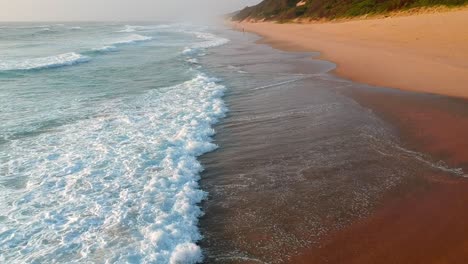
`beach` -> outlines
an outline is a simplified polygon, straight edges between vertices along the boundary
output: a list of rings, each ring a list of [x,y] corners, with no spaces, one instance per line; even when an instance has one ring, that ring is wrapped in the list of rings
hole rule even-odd
[[[427,159],[432,161],[436,170],[418,174],[415,181],[402,184],[386,197],[378,208],[367,217],[359,220],[344,229],[329,234],[318,246],[307,249],[292,259],[291,263],[464,263],[468,260],[465,220],[468,217],[463,209],[468,201],[466,173],[468,157],[465,152],[467,143],[463,136],[467,130],[467,100],[409,92],[397,92],[386,89],[375,89],[375,87],[365,87],[345,92],[362,105],[371,109],[383,119],[396,126],[403,145],[412,150],[419,151]],[[448,175],[437,169],[437,164],[449,164],[461,173]]]
[[[280,49],[308,51],[321,51],[321,58],[337,63],[335,72],[339,75],[352,80],[377,86],[394,88],[468,98],[467,84],[468,80],[468,45],[468,28],[464,25],[468,24],[468,9],[458,11],[369,19],[322,23],[316,22],[300,24],[290,23],[279,24],[272,22],[251,23],[243,22],[235,26],[259,34],[264,37],[262,41]]]
[[[466,62],[468,52],[465,43],[467,35],[462,23],[468,18],[466,10],[453,12],[330,23],[297,24],[251,23],[235,24],[236,28],[242,27],[263,37],[256,43],[267,44],[284,51],[320,51],[320,56],[314,58],[332,61],[337,64],[332,73],[366,85],[349,82],[345,89],[338,89],[339,93],[349,97],[395,129],[391,132],[398,138],[399,149],[415,160],[403,166],[409,166],[395,173],[401,176],[397,183],[378,196],[370,196],[377,201],[366,214],[354,217],[340,227],[327,230],[313,243],[297,250],[285,263],[466,263],[468,259],[466,232],[464,221],[467,217],[464,208],[468,199],[466,173],[468,168],[467,141],[464,136],[468,130],[468,109],[467,104],[468,66]],[[384,148],[376,152],[390,159],[398,156]],[[351,168],[358,171],[371,165],[365,162]],[[377,162],[379,168],[389,160]],[[296,62],[297,68],[303,68],[302,62]],[[312,94],[314,89],[309,85]]]
[[[0,69],[0,198],[0,262],[15,263],[81,262],[138,263],[387,263],[466,263],[468,230],[464,227],[466,221],[468,154],[468,111],[466,98],[380,87],[345,78],[337,70],[332,51],[321,54],[318,49],[297,46],[255,34],[215,25],[140,23],[57,23],[0,23],[2,55]],[[284,29],[297,25],[250,24],[286,35]],[[350,39],[335,45],[358,49]],[[464,63],[461,59],[455,63],[460,69]],[[414,56],[425,60],[422,51]],[[442,55],[436,62],[446,61]]]
[[[468,142],[462,136],[466,130],[466,100],[441,96],[366,85],[338,77],[333,72],[335,65],[323,60],[315,60],[319,54],[276,50],[264,45],[265,41],[248,33],[230,34],[231,43],[212,51],[224,55],[222,60],[203,59],[210,65],[217,65],[213,71],[231,85],[225,100],[231,112],[216,128],[218,132],[215,140],[222,148],[201,158],[206,170],[202,175],[201,185],[210,195],[202,206],[206,214],[201,220],[201,229],[206,238],[200,242],[206,253],[206,263],[463,263],[467,253],[462,245],[468,235],[464,230],[464,205],[467,200],[466,163],[465,147]]]

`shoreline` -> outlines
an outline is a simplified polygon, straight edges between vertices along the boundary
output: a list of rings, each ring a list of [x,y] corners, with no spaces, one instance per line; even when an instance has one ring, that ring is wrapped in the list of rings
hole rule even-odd
[[[214,142],[222,148],[202,156],[201,161],[205,169],[200,182],[201,188],[210,194],[202,206],[205,215],[200,220],[200,229],[205,238],[199,243],[207,258],[205,263],[245,263],[249,260],[261,263],[287,263],[303,251],[313,247],[328,235],[368,216],[376,210],[394,190],[398,191],[408,181],[418,180],[413,175],[427,171],[432,171],[431,166],[417,160],[415,156],[404,152],[392,126],[342,92],[345,87],[361,87],[362,85],[337,78],[327,73],[335,65],[324,61],[310,60],[311,53],[281,52],[265,45],[256,45],[257,35],[226,31],[230,44],[212,50],[213,54],[202,58],[200,62],[213,65],[214,74],[228,83],[230,88],[225,99],[231,113],[215,128],[217,132]]]
[[[351,264],[374,263],[390,264],[395,263],[412,263],[416,264],[437,263],[466,263],[468,259],[468,231],[465,227],[465,221],[468,217],[465,207],[468,202],[468,186],[467,173],[468,166],[467,140],[458,136],[468,131],[468,108],[464,107],[468,102],[463,99],[450,98],[403,91],[390,91],[374,87],[364,88],[360,87],[343,92],[365,107],[371,109],[376,115],[397,128],[398,134],[404,146],[424,154],[423,158],[447,168],[461,170],[462,174],[436,169],[418,174],[402,185],[386,194],[375,210],[368,216],[353,222],[349,226],[326,235],[319,244],[302,250],[297,256],[293,257],[289,263],[329,263],[334,264],[347,263]]]
[[[322,52],[320,58],[337,62],[337,67],[333,72],[341,77],[378,86],[391,87],[398,89],[384,89],[376,87],[354,88],[343,92],[364,107],[372,110],[377,116],[395,127],[403,144],[413,150],[430,155],[430,159],[436,163],[440,160],[449,167],[463,169],[464,175],[457,176],[438,170],[425,172],[387,194],[380,204],[370,215],[355,221],[342,229],[336,230],[324,236],[317,245],[306,247],[287,263],[455,263],[466,263],[468,259],[467,241],[468,234],[465,230],[463,219],[468,218],[464,206],[468,200],[467,188],[468,152],[468,141],[464,137],[468,131],[468,88],[465,92],[462,84],[468,84],[468,68],[463,64],[458,64],[461,71],[466,71],[466,76],[459,78],[454,77],[457,71],[445,71],[451,62],[457,66],[458,60],[450,60],[451,56],[441,58],[435,69],[427,69],[426,79],[408,78],[408,85],[415,85],[414,89],[391,81],[392,75],[378,75],[374,78],[384,77],[382,82],[371,78],[374,68],[363,76],[356,72],[346,72],[354,64],[348,60],[351,56],[346,57],[343,63],[338,57],[347,51],[359,49],[356,43],[366,43],[362,40],[354,42],[347,49],[344,43],[349,40],[342,36],[323,50],[298,43],[298,36],[302,30],[319,25],[279,25],[268,23],[242,23],[247,31],[258,34],[263,37],[259,42],[286,51],[310,51],[317,50]],[[393,55],[399,59],[405,59],[411,62],[412,71],[418,71],[418,65],[428,59],[421,56],[426,52],[432,52],[430,48],[418,52],[413,58],[404,52]],[[446,82],[451,89],[436,89],[426,84]],[[383,57],[367,55],[363,63],[373,62]],[[336,23],[336,25],[351,23],[362,24],[373,20]],[[328,35],[326,40],[312,42],[323,45],[332,38]],[[392,68],[399,65],[390,65],[392,61],[378,64]],[[292,41],[287,41],[287,35],[297,33]],[[370,50],[368,54],[379,54],[380,50]],[[334,47],[342,49],[332,54]],[[376,46],[364,46],[371,49]],[[454,81],[460,82],[457,86]]]
[[[415,264],[438,263],[464,263],[468,262],[467,238],[468,232],[466,231],[465,224],[468,214],[464,209],[468,199],[466,192],[468,181],[461,181],[451,176],[445,176],[437,173],[425,175],[423,179],[411,183],[394,193],[388,194],[382,203],[383,205],[369,216],[358,220],[343,229],[331,233],[324,237],[319,245],[302,250],[299,254],[291,259],[289,263],[329,263],[336,264],[347,263],[351,264],[376,263],[390,264],[397,263],[411,263]]]
[[[468,82],[468,28],[464,27],[468,22],[468,10],[463,9],[449,12],[422,14],[411,16],[398,16],[394,17],[326,23],[296,24],[277,24],[270,22],[234,22],[233,26],[241,27],[247,31],[263,36],[260,42],[282,50],[293,51],[317,51],[321,52],[320,58],[336,63],[337,67],[333,72],[340,76],[358,82],[378,86],[464,98],[468,98],[468,90],[466,86]]]

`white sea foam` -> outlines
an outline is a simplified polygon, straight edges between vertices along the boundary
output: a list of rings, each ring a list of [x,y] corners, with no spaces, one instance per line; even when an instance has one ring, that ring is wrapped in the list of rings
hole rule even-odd
[[[115,45],[124,44],[129,44],[146,41],[152,40],[152,37],[140,35],[138,34],[133,34],[124,38],[117,40],[111,44]]]
[[[174,32],[175,30],[175,26],[174,24],[170,25],[166,24],[161,24],[157,25],[144,25],[146,26],[138,25],[125,25],[124,29],[118,31],[116,32],[123,33],[129,33],[139,31],[143,32],[152,31],[167,31]]]
[[[169,263],[171,264],[192,263],[197,262],[201,262],[202,260],[202,254],[200,248],[196,245],[192,243],[187,243],[185,244],[181,244],[176,247],[172,255],[171,255]]]
[[[206,48],[220,46],[225,44],[229,42],[229,40],[225,38],[217,36],[213,34],[205,32],[197,32],[194,34],[198,37],[196,38],[202,39],[205,41],[201,43],[199,43],[196,45],[197,47]]]
[[[183,50],[183,54],[186,55],[192,55],[197,53],[201,50],[208,48],[220,46],[225,44],[229,42],[229,40],[225,38],[217,36],[213,34],[205,32],[185,32],[187,33],[195,35],[197,38],[203,40],[200,42],[198,42],[194,44],[189,47],[187,47]]]
[[[196,157],[216,148],[211,138],[215,133],[211,126],[227,112],[222,99],[225,88],[218,80],[192,69],[195,78],[171,87],[154,89],[137,95],[130,93],[123,98],[116,96],[94,104],[92,114],[85,119],[64,124],[44,132],[2,142],[2,153],[8,153],[0,157],[0,201],[0,262],[11,263],[127,263],[196,263],[202,261],[202,251],[196,243],[202,238],[197,225],[202,212],[198,205],[207,195],[199,187],[198,182],[202,168]],[[78,53],[67,53],[62,55],[18,61],[0,61],[0,70],[25,70],[64,66],[86,61],[90,58]],[[204,49],[222,43],[212,35],[198,38],[193,48],[198,50],[186,58],[188,62],[202,68],[195,57]],[[106,52],[115,50],[119,45],[151,40],[148,36],[119,34],[121,38],[93,51]],[[20,187],[11,188],[4,184],[4,179],[13,179]],[[91,52],[85,54],[92,57],[99,55]]]
[[[202,167],[196,157],[217,147],[210,140],[215,131],[210,127],[226,112],[222,97],[225,87],[203,74],[199,73],[193,79],[175,86],[152,90],[129,101],[116,100],[106,102],[94,117],[63,126],[58,130],[15,141],[3,146],[8,154],[8,163],[0,163],[0,171],[6,172],[5,178],[12,177],[26,180],[24,189],[17,191],[0,191],[1,208],[4,219],[0,231],[0,251],[6,263],[105,263],[194,263],[202,261],[201,249],[195,244],[201,237],[197,227],[198,218],[202,213],[198,205],[206,195],[197,184]]]
[[[98,48],[94,48],[93,51],[100,52],[112,52],[117,51],[117,47],[113,46],[105,46]]]
[[[53,56],[39,58],[35,58],[20,60],[4,61],[0,61],[0,71],[26,70],[40,69],[51,68],[55,68],[64,66],[68,66],[89,61],[89,57],[87,57],[77,53],[72,52]]]
[[[114,52],[118,50],[117,45],[120,45],[131,44],[139,42],[152,40],[152,38],[147,36],[137,35],[139,34],[133,34],[121,39],[115,41],[108,45],[107,45],[97,48],[92,49],[92,51],[101,53]]]
[[[139,29],[145,28],[141,26],[137,26],[125,25],[124,29],[116,32],[124,33],[128,33],[137,31]]]
[[[50,28],[41,28],[35,33],[41,33],[45,34],[50,33],[55,33],[56,31]]]
[[[194,65],[199,64],[199,62],[197,58],[187,58],[186,61],[191,64],[196,64]]]

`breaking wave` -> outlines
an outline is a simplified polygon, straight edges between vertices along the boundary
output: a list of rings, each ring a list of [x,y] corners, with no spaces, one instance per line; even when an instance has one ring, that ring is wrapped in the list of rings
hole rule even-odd
[[[222,98],[225,88],[215,80],[199,72],[195,78],[175,86],[151,91],[134,99],[132,103],[115,101],[103,107],[98,116],[65,126],[58,131],[12,143],[7,149],[11,160],[8,172],[28,178],[26,190],[12,201],[16,195],[1,197],[3,201],[14,204],[8,212],[8,220],[0,231],[0,249],[12,263],[36,262],[46,263],[53,259],[59,262],[82,262],[91,259],[105,259],[112,263],[140,262],[145,263],[197,263],[203,258],[200,248],[195,244],[201,237],[197,227],[198,218],[202,213],[198,205],[206,195],[198,186],[199,174],[203,169],[197,157],[216,148],[211,138],[215,133],[211,126],[227,112]],[[25,242],[28,250],[12,250]]]
[[[198,38],[202,40],[202,41],[194,44],[189,47],[186,47],[183,52],[184,55],[191,55],[196,53],[203,49],[220,46],[225,44],[229,42],[229,40],[225,38],[220,37],[210,33],[202,32],[187,32],[194,35]]]
[[[62,54],[59,55],[39,58],[35,58],[22,60],[4,61],[0,61],[0,71],[28,70],[33,70],[51,68],[55,68],[72,65],[80,63],[89,62],[90,58],[74,52]]]
[[[138,34],[133,34],[126,37],[116,41],[112,43],[112,45],[127,44],[137,43],[138,42],[149,41],[153,39],[152,37],[140,35]]]
[[[198,184],[202,167],[197,157],[218,147],[211,140],[215,132],[212,127],[227,111],[222,98],[226,88],[218,80],[203,73],[203,65],[197,60],[195,53],[185,56],[187,63],[177,63],[167,77],[178,84],[158,87],[158,78],[150,79],[159,69],[143,66],[135,72],[135,77],[121,78],[124,96],[116,92],[112,82],[102,82],[102,90],[80,85],[82,78],[65,78],[56,86],[45,85],[42,89],[69,88],[80,95],[81,100],[74,100],[67,96],[47,100],[65,100],[62,105],[69,105],[68,100],[82,104],[88,105],[88,98],[95,96],[100,100],[90,101],[85,117],[60,122],[44,131],[2,141],[0,153],[0,213],[0,263],[129,263],[197,263],[203,261],[203,254],[197,243],[202,237],[198,228],[198,220],[202,213],[199,203],[207,197]],[[117,34],[113,33],[117,40],[97,41],[72,50],[78,51],[48,57],[20,60],[0,61],[0,71],[41,69],[59,67],[85,62],[106,52],[116,51],[122,45],[152,40],[151,37],[135,34]],[[93,84],[93,78],[100,79],[102,73],[118,80],[127,69],[121,71],[109,70],[116,63],[126,64],[128,57],[109,56],[110,60],[102,60],[103,70],[83,76]],[[199,33],[191,48],[198,50],[224,44],[228,40],[212,35]],[[37,97],[37,103],[43,103],[43,115],[37,117],[41,123],[55,115],[61,120],[63,109],[59,109],[49,116],[48,101]],[[172,50],[175,56],[182,56],[180,50],[187,44],[181,44]],[[186,43],[186,36],[170,35],[179,43]],[[157,47],[140,51],[152,55]],[[102,32],[115,31],[114,26],[103,28]],[[37,88],[33,82],[26,86],[34,92]],[[24,85],[22,77],[13,76],[14,80]],[[47,72],[36,72],[44,78],[49,78]],[[85,27],[74,34],[81,34],[89,29]],[[135,81],[149,78],[148,83]],[[151,89],[140,88],[149,83]],[[14,106],[11,115],[18,112]],[[102,96],[103,90],[110,95]],[[35,108],[41,106],[33,102]],[[153,56],[158,64],[157,56]]]

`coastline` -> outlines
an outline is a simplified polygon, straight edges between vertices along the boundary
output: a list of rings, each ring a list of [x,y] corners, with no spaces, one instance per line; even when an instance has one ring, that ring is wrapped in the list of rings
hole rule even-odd
[[[464,263],[468,261],[467,239],[468,235],[464,219],[468,218],[465,208],[468,198],[467,166],[468,156],[466,152],[467,140],[459,137],[468,130],[466,100],[408,92],[392,91],[374,87],[367,88],[353,89],[344,92],[362,105],[370,109],[384,120],[397,127],[400,138],[405,146],[430,155],[435,163],[447,164],[453,168],[460,168],[461,174],[447,174],[438,169],[422,173],[386,195],[381,204],[368,216],[355,222],[343,229],[326,235],[318,246],[305,249],[289,263],[389,263]]]
[[[398,193],[389,194],[380,207],[368,217],[361,219],[342,229],[327,235],[322,240],[320,245],[302,250],[297,256],[293,257],[289,263],[330,263],[334,264],[347,263],[353,264],[372,263],[381,263],[385,264],[404,263],[420,264],[431,263],[467,263],[468,259],[467,240],[468,233],[465,227],[465,221],[468,215],[465,209],[468,198],[466,191],[468,187],[468,182],[434,173],[426,175],[422,181],[417,181],[405,186]]]
[[[282,50],[295,51],[317,51],[322,52],[320,58],[336,63],[337,67],[334,72],[338,75],[354,81],[382,87],[389,87],[405,90],[430,93],[457,97],[468,98],[468,90],[466,86],[468,82],[468,28],[464,27],[468,22],[468,10],[464,9],[449,12],[421,14],[410,16],[403,16],[329,23],[285,24],[278,24],[270,22],[242,22],[232,24],[262,36],[261,42]]]
[[[466,179],[457,174],[457,167],[465,168],[463,149],[467,141],[461,137],[443,150],[452,151],[453,160],[442,157],[446,164],[437,162],[440,157],[417,146],[436,146],[424,141],[436,140],[439,147],[454,134],[442,134],[436,129],[427,134],[416,132],[421,124],[432,124],[425,114],[431,115],[429,106],[434,106],[441,113],[434,116],[432,128],[450,125],[464,119],[465,100],[368,86],[342,79],[327,72],[335,66],[330,62],[310,59],[311,53],[285,52],[263,45],[255,45],[259,38],[250,33],[242,34],[230,30],[231,43],[212,51],[220,56],[202,58],[202,62],[217,66],[211,69],[229,84],[230,89],[225,99],[231,113],[216,127],[217,134],[215,140],[221,148],[201,158],[206,171],[202,174],[201,187],[211,195],[203,204],[205,215],[199,224],[205,239],[200,243],[207,256],[205,263],[346,263],[380,263],[381,258],[389,259],[387,263],[412,263],[426,250],[430,251],[424,261],[440,258],[448,247],[457,261],[468,254],[459,246],[468,235],[463,230],[465,215],[463,208],[468,200]],[[454,126],[454,133],[466,131],[460,126]],[[396,261],[388,256],[393,253],[400,258]],[[410,128],[416,128],[415,134],[408,133]],[[404,114],[411,114],[411,119],[405,119]],[[396,123],[402,117],[406,122]]]
[[[468,66],[461,61],[468,57],[468,50],[461,46],[462,39],[449,29],[431,38],[427,35],[432,30],[442,30],[440,22],[449,16],[455,13],[468,15],[467,10],[441,14],[426,14],[417,16],[342,22],[331,24],[305,24],[242,23],[236,26],[263,37],[258,43],[267,44],[278,49],[288,51],[322,51],[320,58],[338,63],[334,73],[342,77],[376,86],[397,88],[362,87],[341,91],[396,128],[399,136],[405,147],[417,151],[437,164],[441,162],[452,168],[460,168],[461,174],[455,175],[436,169],[417,174],[414,178],[385,195],[380,204],[367,216],[356,220],[342,229],[335,230],[322,237],[319,243],[300,250],[288,263],[459,263],[468,262],[467,240],[468,234],[465,230],[463,220],[467,217],[464,206],[468,201],[466,173],[468,168],[468,142],[464,137],[468,129],[468,113],[467,106],[468,90],[463,89],[468,83]],[[420,32],[425,43],[418,48],[415,41],[399,39],[385,31],[372,30],[362,33],[374,27],[384,26],[387,30],[394,22],[417,21],[422,24],[430,20],[431,30]],[[448,45],[451,40],[443,39],[444,33],[456,37],[452,48]],[[341,33],[357,34],[356,40],[348,38]],[[310,31],[323,26],[325,30],[314,33]],[[359,30],[347,31],[351,27],[360,26]],[[383,37],[383,42],[376,41],[375,37]],[[403,30],[399,36],[411,33]],[[431,43],[436,37],[441,39]],[[396,26],[395,31],[402,29]],[[384,44],[385,40],[392,44]],[[360,66],[354,60],[359,60]]]

